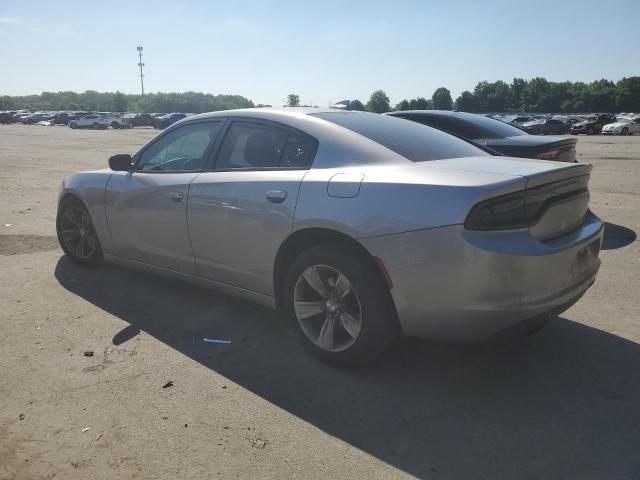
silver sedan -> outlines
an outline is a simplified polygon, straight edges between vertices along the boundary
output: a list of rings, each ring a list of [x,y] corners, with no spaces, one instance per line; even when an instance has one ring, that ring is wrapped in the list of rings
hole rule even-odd
[[[598,258],[603,232],[602,222],[588,209],[590,165],[491,156],[479,148],[449,134],[407,120],[360,112],[312,109],[249,109],[198,115],[179,121],[134,153],[111,156],[108,169],[72,174],[63,181],[59,199],[56,231],[64,252],[75,262],[91,267],[104,260],[186,279],[280,309],[299,328],[304,346],[323,360],[339,364],[361,363],[382,352],[399,334],[457,341],[477,341],[508,332],[526,332],[536,329],[579,299],[594,281],[600,262]]]

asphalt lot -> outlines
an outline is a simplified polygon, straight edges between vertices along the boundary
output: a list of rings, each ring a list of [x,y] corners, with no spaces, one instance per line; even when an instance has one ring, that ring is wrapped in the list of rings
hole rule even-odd
[[[175,478],[329,478],[538,479],[640,479],[640,249],[634,235],[640,228],[640,137],[579,137],[579,160],[595,164],[591,182],[592,209],[608,222],[599,279],[582,300],[541,332],[511,345],[455,345],[413,340],[401,343],[376,363],[360,370],[336,370],[314,361],[301,348],[295,332],[271,311],[194,286],[112,266],[89,271],[74,266],[62,254],[55,238],[54,220],[59,183],[68,172],[106,167],[110,154],[132,152],[157,132],[152,130],[82,131],[61,127],[0,125],[0,479]],[[231,339],[232,345],[208,344],[202,337]]]

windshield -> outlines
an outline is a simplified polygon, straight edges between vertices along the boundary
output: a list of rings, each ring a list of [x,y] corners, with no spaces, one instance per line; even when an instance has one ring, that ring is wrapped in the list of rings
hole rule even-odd
[[[485,156],[490,154],[468,142],[433,128],[409,121],[389,116],[357,112],[337,112],[316,113],[310,114],[346,128],[366,137],[414,162],[474,156]]]

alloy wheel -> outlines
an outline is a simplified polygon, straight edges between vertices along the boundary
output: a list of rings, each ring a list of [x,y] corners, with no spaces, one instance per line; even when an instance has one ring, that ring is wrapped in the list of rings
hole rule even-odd
[[[325,265],[312,265],[305,269],[297,280],[294,291],[294,311],[300,327],[309,340],[322,350],[330,352],[338,352],[346,350],[354,344],[360,334],[362,327],[362,307],[356,291],[349,279],[336,268]]]
[[[88,213],[82,208],[76,207],[69,207],[64,212],[60,221],[60,229],[62,240],[68,251],[74,256],[79,259],[85,260],[91,257],[94,253],[98,245],[96,233]]]

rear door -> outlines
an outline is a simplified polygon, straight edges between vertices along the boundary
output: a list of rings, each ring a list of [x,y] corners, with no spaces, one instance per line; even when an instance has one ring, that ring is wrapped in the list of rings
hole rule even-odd
[[[188,217],[190,235],[199,274],[209,279],[273,296],[273,265],[278,248],[291,231],[300,183],[311,165],[318,143],[315,139],[301,132],[280,124],[252,119],[234,119],[228,126],[211,170],[202,173],[192,183],[189,196]]]
[[[224,121],[202,121],[189,123],[167,131],[135,156],[136,168],[128,172],[114,172],[107,185],[105,199],[107,217],[116,255],[141,262],[195,275],[196,271],[187,226],[187,204],[190,184],[204,168],[209,155],[223,126]]]

